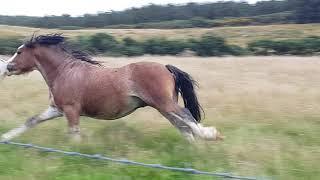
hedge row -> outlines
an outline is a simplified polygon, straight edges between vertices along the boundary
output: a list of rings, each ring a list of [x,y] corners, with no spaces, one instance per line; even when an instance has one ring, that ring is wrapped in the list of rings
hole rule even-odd
[[[182,40],[170,40],[163,38],[153,38],[142,41],[138,41],[131,38],[126,38],[119,40],[108,34],[98,33],[90,36],[79,36],[72,39],[68,39],[68,43],[72,46],[76,47],[80,50],[86,51],[93,55],[122,56],[138,56],[146,54],[157,55],[178,55],[188,51],[194,52],[197,56],[217,56],[232,55],[234,56],[249,55],[314,55],[320,53],[320,37],[310,37],[302,39],[294,39],[274,41],[272,40],[260,40],[249,43],[246,49],[235,45],[229,45],[223,38],[208,34],[201,37]],[[20,37],[12,37],[10,38],[0,38],[0,54],[11,54],[15,52],[17,47],[18,47],[23,43]]]
[[[21,39],[21,37],[4,37],[2,38],[1,36],[0,41],[0,54],[5,55],[7,54],[11,54],[15,52],[17,48],[18,47],[24,42]]]
[[[210,35],[205,35],[198,39],[174,40],[170,40],[163,38],[153,38],[142,41],[138,41],[131,38],[125,38],[121,40],[116,40],[113,36],[106,34],[102,33],[98,33],[91,36],[81,36],[74,39],[69,42],[75,46],[80,47],[81,50],[86,50],[93,54],[101,54],[115,56],[119,56],[123,55],[128,56],[137,56],[145,54],[158,55],[177,55],[182,53],[187,50],[193,51],[196,55],[201,56],[208,56],[237,55],[242,55],[246,54],[246,50],[238,46],[228,45],[223,38]]]
[[[253,42],[248,44],[248,50],[254,54],[259,55],[313,55],[317,54],[317,56],[320,52],[320,37],[314,36],[315,37],[310,37],[302,39],[291,39],[278,41],[268,40],[262,40]]]
[[[82,36],[72,40],[71,42],[83,50],[86,50],[93,54],[102,54],[114,56],[119,56],[123,55],[128,56],[137,56],[145,54],[160,55],[177,55],[182,53],[187,50],[192,50],[197,56],[218,56],[231,55],[235,56],[248,55],[314,55],[320,53],[320,37],[317,36],[300,39],[278,40],[259,40],[249,43],[246,49],[235,45],[228,45],[223,38],[208,34],[196,39],[195,38],[182,40],[170,40],[162,38],[154,38],[143,41],[137,41],[131,38],[125,38],[121,40],[117,40],[112,36],[107,34],[99,33],[91,36]]]

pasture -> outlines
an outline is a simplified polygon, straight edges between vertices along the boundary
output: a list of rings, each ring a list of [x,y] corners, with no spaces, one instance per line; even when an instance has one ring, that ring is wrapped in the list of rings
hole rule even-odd
[[[203,124],[217,126],[227,138],[221,142],[199,142],[191,144],[184,140],[175,128],[157,112],[149,108],[140,109],[128,116],[116,121],[102,121],[86,118],[81,120],[82,138],[81,143],[75,143],[68,138],[66,120],[61,118],[42,124],[15,140],[68,150],[94,154],[99,153],[117,158],[124,158],[149,163],[160,163],[164,165],[183,167],[190,167],[207,171],[226,172],[232,172],[239,175],[265,177],[270,177],[274,179],[320,179],[319,165],[320,159],[320,73],[318,57],[247,57],[237,58],[233,57],[215,58],[181,57],[160,57],[145,56],[136,58],[116,58],[96,57],[104,62],[105,66],[116,67],[129,63],[139,61],[154,61],[166,64],[173,64],[190,73],[201,84],[198,93],[206,115]],[[210,177],[193,175],[110,163],[46,153],[4,145],[0,145],[0,179],[29,180],[41,179],[56,180],[64,179],[79,180],[121,179],[125,180],[134,179],[213,179]],[[34,115],[47,107],[48,94],[46,85],[39,73],[35,72],[17,77],[9,77],[0,83],[0,134],[23,123],[27,117]]]
[[[130,37],[138,40],[159,37],[165,37],[169,39],[185,39],[195,37],[199,37],[207,33],[216,34],[214,35],[220,36],[226,39],[228,43],[237,45],[244,46],[250,42],[263,39],[274,40],[278,40],[299,38],[303,38],[313,36],[320,36],[320,24],[285,24],[281,25],[250,26],[232,27],[203,28],[175,29],[100,29],[90,28],[78,30],[43,29],[37,28],[22,27],[14,26],[0,25],[0,36],[15,36],[30,37],[35,31],[37,34],[50,33],[55,33],[60,32],[67,36],[72,37],[82,35],[92,35],[96,33],[107,33],[121,39],[125,37]]]

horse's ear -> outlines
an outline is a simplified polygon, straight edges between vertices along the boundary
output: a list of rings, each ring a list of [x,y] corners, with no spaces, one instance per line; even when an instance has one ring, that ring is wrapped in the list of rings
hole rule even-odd
[[[36,36],[36,34],[38,31],[39,30],[35,31],[34,31],[30,39],[31,40],[28,40],[25,44],[26,47],[29,48],[34,48],[34,43],[33,43]]]
[[[33,42],[34,38],[35,38],[36,34],[39,30],[35,31],[34,31],[31,37],[30,42]]]
[[[29,41],[28,42],[32,43],[34,39],[36,31],[35,33],[34,31]]]
[[[34,48],[34,47],[33,43],[36,37],[36,34],[39,30],[35,31],[34,31],[31,37],[27,46],[30,48]]]

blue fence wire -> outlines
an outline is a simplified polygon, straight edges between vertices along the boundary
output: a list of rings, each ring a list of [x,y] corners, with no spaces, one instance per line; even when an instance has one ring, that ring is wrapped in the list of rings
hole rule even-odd
[[[0,142],[0,144],[4,144],[17,146],[27,148],[31,148],[39,150],[43,152],[53,152],[58,153],[69,156],[75,156],[92,159],[102,160],[106,161],[110,161],[118,163],[131,165],[140,166],[151,168],[161,169],[166,170],[182,172],[193,174],[212,176],[231,179],[250,180],[256,180],[261,179],[263,178],[251,177],[239,176],[231,174],[232,173],[224,173],[208,172],[194,169],[190,168],[183,168],[166,166],[159,164],[147,164],[139,162],[137,162],[125,159],[117,159],[108,157],[98,154],[86,154],[77,152],[67,151],[51,148],[30,144],[21,143],[9,141],[3,141],[5,142]]]

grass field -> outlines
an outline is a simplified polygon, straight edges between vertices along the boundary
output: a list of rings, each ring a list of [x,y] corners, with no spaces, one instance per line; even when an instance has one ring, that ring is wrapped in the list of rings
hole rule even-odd
[[[35,31],[39,34],[44,33],[55,33],[59,32],[71,37],[79,35],[88,35],[100,32],[107,33],[111,34],[118,38],[129,37],[137,39],[143,39],[153,37],[163,37],[179,39],[194,37],[198,37],[204,34],[208,33],[212,33],[225,38],[230,44],[234,44],[244,46],[249,42],[254,40],[265,39],[271,39],[278,40],[283,39],[298,38],[302,38],[312,36],[320,36],[320,24],[288,24],[284,25],[278,25],[256,26],[227,27],[211,28],[201,28],[179,29],[170,29],[166,30],[160,29],[93,29],[71,30],[43,29],[11,26],[0,25],[0,36],[31,36]]]
[[[248,176],[269,177],[273,179],[320,179],[320,80],[319,57],[283,57],[207,58],[151,57],[145,56],[137,58],[97,58],[106,61],[105,66],[114,67],[137,61],[155,61],[165,64],[173,64],[192,74],[200,84],[200,88],[198,92],[206,114],[205,125],[213,125],[219,128],[227,137],[223,142],[198,142],[194,144],[190,144],[182,138],[178,132],[157,112],[150,108],[143,108],[124,118],[116,121],[101,121],[82,117],[81,125],[82,131],[82,143],[76,143],[68,139],[66,121],[62,118],[42,124],[15,140],[68,150],[94,154],[99,153],[117,158],[124,158],[149,163],[159,163],[170,166],[187,167],[210,171],[229,172]],[[43,179],[54,180],[66,179],[70,180],[133,179],[195,179],[199,180],[212,179],[208,177],[129,166],[72,157],[67,157],[4,145],[0,145],[0,179],[9,180],[39,180]],[[0,83],[0,134],[23,123],[26,118],[35,114],[47,107],[47,101],[48,97],[46,85],[38,73],[32,73],[25,76],[9,77]]]

